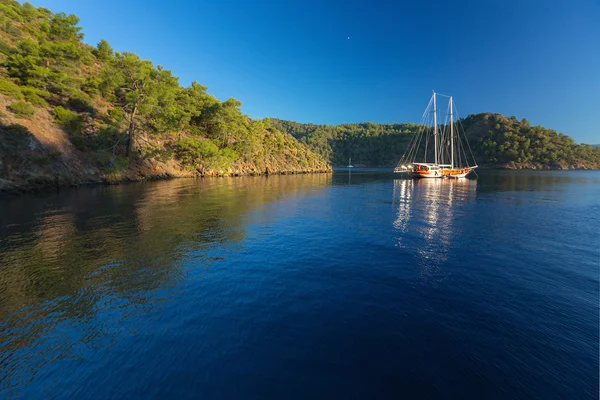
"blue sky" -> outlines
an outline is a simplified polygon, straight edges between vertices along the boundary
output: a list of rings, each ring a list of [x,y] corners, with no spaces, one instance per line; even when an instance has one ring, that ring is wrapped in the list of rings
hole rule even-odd
[[[221,0],[203,1],[107,0],[99,1],[31,0],[33,5],[79,15],[85,34],[85,41],[94,44],[104,37],[118,51],[132,51],[173,71],[185,86],[195,79],[221,100],[234,97],[242,101],[244,112],[255,118],[274,117],[302,122],[337,124],[347,122],[418,122],[433,90],[453,95],[461,115],[490,111],[518,117],[570,135],[578,142],[600,143],[600,130],[595,120],[600,113],[600,3],[593,0],[499,1],[365,1]]]

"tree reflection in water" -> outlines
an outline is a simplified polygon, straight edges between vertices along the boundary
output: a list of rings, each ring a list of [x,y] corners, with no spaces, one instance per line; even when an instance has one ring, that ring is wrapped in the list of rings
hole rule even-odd
[[[59,193],[0,200],[0,263],[2,270],[0,277],[0,392],[8,394],[27,383],[43,365],[65,358],[78,358],[89,348],[106,348],[117,342],[121,335],[141,332],[147,329],[168,329],[169,321],[156,321],[160,308],[176,291],[178,283],[192,272],[197,277],[210,278],[212,266],[227,255],[227,249],[240,245],[246,234],[247,214],[280,198],[303,195],[314,189],[318,190],[331,184],[331,174],[312,175],[202,179],[183,179],[108,187],[95,187],[66,190]],[[106,320],[119,320],[120,324],[107,330]]]

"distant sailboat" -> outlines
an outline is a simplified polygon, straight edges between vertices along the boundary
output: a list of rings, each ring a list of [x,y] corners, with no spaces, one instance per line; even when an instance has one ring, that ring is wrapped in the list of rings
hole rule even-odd
[[[347,168],[353,168],[353,165],[351,163],[351,158],[349,158],[349,162],[348,163]]]
[[[463,178],[470,174],[477,166],[466,137],[463,138],[467,144],[469,155],[465,150],[462,144],[461,135],[458,128],[463,126],[456,126],[455,117],[457,113],[452,96],[441,95],[434,92],[424,113],[422,120],[423,126],[411,140],[407,149],[394,171],[398,173],[408,173],[415,178]],[[443,125],[438,124],[437,95],[449,98],[447,119]],[[432,116],[432,126],[427,126]]]

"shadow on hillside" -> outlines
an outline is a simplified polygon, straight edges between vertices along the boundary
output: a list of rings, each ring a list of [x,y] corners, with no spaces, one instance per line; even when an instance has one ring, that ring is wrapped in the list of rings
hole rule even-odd
[[[61,158],[62,154],[56,146],[41,143],[27,127],[19,124],[7,124],[0,121],[0,179],[17,182],[31,178],[32,171],[41,167],[48,167],[52,162]]]

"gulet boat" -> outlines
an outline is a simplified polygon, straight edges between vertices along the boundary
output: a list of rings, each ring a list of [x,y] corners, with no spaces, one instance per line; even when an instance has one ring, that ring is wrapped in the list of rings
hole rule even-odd
[[[456,107],[453,101],[453,97],[434,92],[423,115],[420,129],[412,138],[405,153],[401,158],[394,172],[410,174],[413,178],[464,178],[471,174],[477,166],[476,162],[462,128]],[[448,105],[446,119],[442,125],[438,123],[437,99],[439,95],[448,99]],[[467,144],[468,153],[464,147],[463,142]]]

